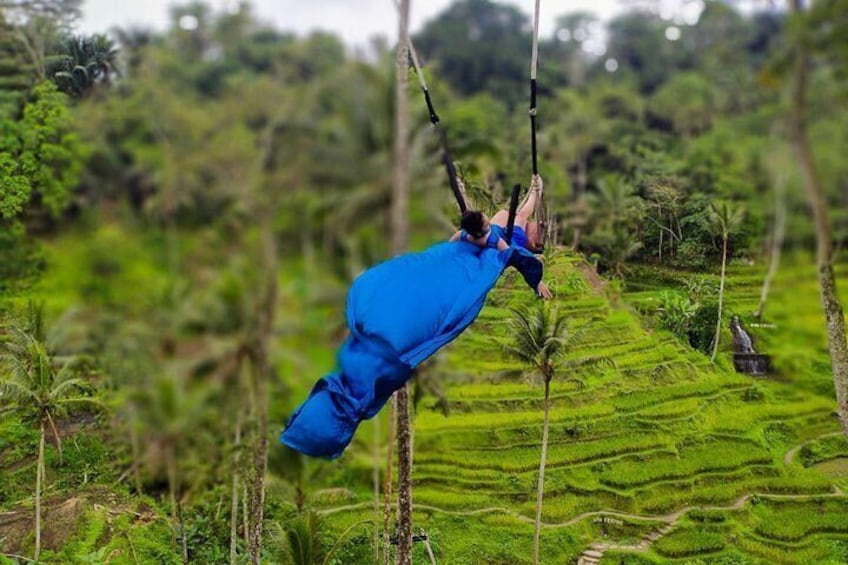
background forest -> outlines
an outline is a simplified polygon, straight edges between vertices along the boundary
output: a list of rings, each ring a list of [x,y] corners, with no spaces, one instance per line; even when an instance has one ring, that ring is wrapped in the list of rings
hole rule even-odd
[[[116,29],[89,36],[75,33],[81,0],[1,0],[0,5],[0,563],[389,563],[394,557],[395,510],[383,506],[390,446],[388,409],[361,427],[349,451],[336,462],[308,459],[275,440],[293,409],[334,365],[334,351],[344,339],[346,287],[364,269],[391,256],[391,234],[400,229],[414,251],[450,237],[459,219],[442,165],[439,141],[411,67],[407,76],[410,207],[399,228],[391,213],[395,190],[395,39],[375,38],[367,48],[350,49],[328,32],[301,36],[280,31],[258,19],[247,2],[221,12],[205,1],[174,5],[168,30]],[[557,25],[539,44],[538,148],[550,229],[543,260],[554,300],[543,307],[510,272],[492,293],[476,325],[419,370],[411,389],[414,450],[412,477],[415,563],[848,563],[848,348],[833,282],[845,297],[848,228],[848,2],[819,0],[806,7],[794,0],[742,14],[727,2],[636,5],[607,23],[588,13],[542,14]],[[412,36],[451,151],[471,200],[488,213],[505,206],[513,183],[529,184],[531,167],[527,94],[533,16],[506,2],[458,0]],[[755,378],[734,372],[730,323],[735,316],[752,332],[755,346],[772,358],[768,377]]]

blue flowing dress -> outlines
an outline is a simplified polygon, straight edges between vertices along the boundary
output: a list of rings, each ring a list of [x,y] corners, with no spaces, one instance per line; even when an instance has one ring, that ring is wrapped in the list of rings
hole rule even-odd
[[[422,252],[405,254],[379,264],[366,271],[355,280],[348,294],[346,310],[349,336],[338,353],[337,370],[319,380],[308,397],[292,414],[280,438],[282,443],[309,456],[333,458],[339,457],[350,442],[359,423],[376,415],[393,393],[409,379],[414,368],[462,333],[475,319],[484,305],[486,296],[507,266],[513,266],[519,270],[530,287],[535,290],[542,277],[542,265],[530,252],[514,243],[507,249],[498,252],[497,244],[504,232],[494,224],[485,248],[466,241],[439,243]]]

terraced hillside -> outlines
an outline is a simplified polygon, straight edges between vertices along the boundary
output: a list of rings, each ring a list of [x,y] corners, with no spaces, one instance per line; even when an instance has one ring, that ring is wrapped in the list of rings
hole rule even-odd
[[[621,297],[585,277],[580,259],[566,254],[548,261],[548,273],[557,294],[555,305],[585,330],[569,358],[604,357],[615,364],[574,375],[583,385],[556,379],[552,386],[553,406],[543,514],[542,562],[547,563],[659,563],[698,558],[711,563],[848,563],[848,498],[843,494],[848,449],[833,413],[832,388],[822,355],[814,272],[786,270],[777,283],[768,316],[777,326],[760,341],[773,354],[780,379],[757,380],[732,372],[728,355],[716,366],[665,331],[650,331],[631,305],[651,303],[658,289],[641,280]],[[436,366],[451,404],[448,416],[423,402],[415,422],[415,527],[427,530],[440,563],[530,563],[535,493],[542,419],[540,383],[503,355],[502,344],[509,341],[509,308],[533,302],[519,277],[508,276],[493,293],[476,324],[450,347]],[[319,492],[311,499],[335,530],[374,517],[373,497],[367,485],[371,464],[369,427],[359,432],[358,442],[342,460],[351,489],[342,496]],[[759,295],[759,273],[748,267],[734,267],[729,288],[730,312],[752,312]],[[800,338],[787,316],[796,309],[805,313]],[[685,277],[685,273],[657,273],[659,278]]]

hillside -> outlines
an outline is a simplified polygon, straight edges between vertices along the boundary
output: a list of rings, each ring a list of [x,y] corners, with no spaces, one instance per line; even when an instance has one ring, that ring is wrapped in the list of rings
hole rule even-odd
[[[556,307],[583,333],[569,360],[598,358],[599,368],[564,375],[553,383],[552,429],[545,485],[543,563],[663,563],[697,558],[706,563],[843,563],[848,561],[848,447],[838,432],[820,322],[815,272],[799,257],[780,270],[767,311],[767,327],[753,329],[759,345],[773,356],[776,372],[767,380],[738,375],[729,367],[728,341],[716,365],[666,331],[658,330],[640,312],[650,312],[662,291],[680,287],[695,274],[644,267],[636,268],[625,288],[598,278],[577,255],[561,254],[546,259]],[[477,322],[425,369],[448,398],[449,414],[444,415],[431,395],[419,402],[415,425],[415,528],[427,531],[438,562],[513,564],[530,562],[542,412],[540,382],[503,354],[502,345],[509,340],[510,309],[536,302],[516,273],[509,272],[492,293]],[[127,437],[112,433],[108,416],[74,418],[61,431],[67,445],[61,465],[54,445],[48,444],[45,528],[46,562],[65,563],[76,554],[117,563],[180,562],[165,513],[166,485],[147,482],[145,498],[131,494]],[[375,519],[372,488],[374,422],[365,422],[350,449],[338,462],[301,461],[276,444],[272,445],[268,494],[270,523],[285,524],[295,513],[292,477],[301,476],[307,509],[317,509],[327,527],[325,545],[341,540],[333,563],[372,563],[371,528],[358,522]],[[282,294],[275,356],[281,380],[290,384],[289,394],[274,398],[272,429],[282,427],[282,419],[332,363],[333,345],[339,341],[343,286],[330,280],[307,287],[296,267],[281,272]],[[112,301],[156,294],[154,287],[141,296],[128,281],[150,269],[157,256],[114,230],[104,229],[78,238],[64,238],[47,247],[50,274],[34,292],[56,313],[86,297]],[[19,421],[5,420],[0,445],[0,535],[9,551],[25,553],[30,545],[36,432]],[[227,533],[226,491],[192,488],[190,548]],[[749,317],[759,298],[759,269],[734,264],[728,285],[729,313]],[[101,298],[90,286],[106,249],[119,249],[132,269],[118,262],[109,294]],[[209,346],[192,338],[181,347],[201,359]],[[182,464],[190,471],[201,444],[187,447]],[[384,465],[386,411],[378,419]],[[416,563],[428,561],[423,544],[416,544]],[[200,555],[207,563],[226,559],[215,552]],[[277,555],[272,535],[267,557],[273,564]],[[216,441],[209,429],[195,441]]]
[[[650,563],[697,557],[711,563],[841,563],[848,560],[848,497],[848,447],[838,433],[828,374],[822,368],[822,333],[815,331],[819,312],[813,271],[785,269],[777,281],[767,317],[776,327],[759,337],[765,350],[774,354],[775,378],[757,379],[734,373],[725,357],[716,366],[667,332],[650,330],[632,306],[649,303],[686,273],[656,272],[657,281],[635,280],[622,296],[585,277],[586,269],[578,257],[560,254],[547,267],[557,292],[556,307],[570,315],[575,327],[585,327],[579,346],[568,358],[605,357],[615,365],[574,375],[583,385],[562,379],[553,383],[552,427],[545,485],[543,563]],[[541,432],[541,385],[502,353],[501,344],[508,341],[509,308],[534,300],[517,277],[510,276],[494,291],[476,324],[451,346],[432,370],[443,377],[451,411],[447,417],[424,401],[415,421],[415,526],[429,532],[436,553],[449,563],[528,563],[532,539],[535,489]],[[342,504],[323,504],[320,491],[313,499],[334,529],[373,517],[372,496],[363,483],[354,486]],[[751,267],[734,266],[729,287],[731,313],[750,314],[758,301],[760,273]],[[358,468],[363,478],[370,470],[369,429],[359,431],[359,445],[341,459],[342,466]],[[788,310],[805,313],[789,319]]]

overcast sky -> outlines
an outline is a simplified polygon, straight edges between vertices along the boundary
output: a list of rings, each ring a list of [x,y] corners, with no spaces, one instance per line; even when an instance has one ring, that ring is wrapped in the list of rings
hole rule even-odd
[[[252,4],[261,19],[275,22],[277,28],[304,33],[316,29],[331,31],[342,37],[351,46],[363,46],[372,35],[381,34],[391,38],[396,36],[396,19],[393,0],[254,0]],[[105,31],[114,26],[138,25],[164,30],[168,21],[168,6],[181,3],[173,0],[85,0],[83,4],[84,13],[81,30],[88,33]],[[626,5],[623,0],[541,0],[541,31],[544,36],[552,32],[555,17],[565,13],[581,10],[590,11],[605,20],[623,10]],[[453,0],[413,0],[411,18],[413,32],[451,4]],[[534,0],[512,0],[511,2],[530,16],[533,12]],[[232,0],[209,0],[210,5],[222,10],[233,4]]]

